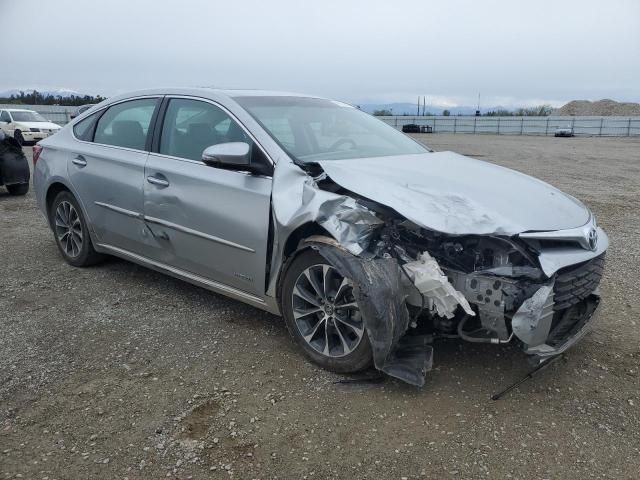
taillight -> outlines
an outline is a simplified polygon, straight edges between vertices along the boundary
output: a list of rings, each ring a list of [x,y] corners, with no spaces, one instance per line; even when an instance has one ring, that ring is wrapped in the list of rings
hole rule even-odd
[[[34,169],[35,169],[36,163],[38,160],[43,149],[43,147],[37,144],[34,144],[32,148],[32,161]]]

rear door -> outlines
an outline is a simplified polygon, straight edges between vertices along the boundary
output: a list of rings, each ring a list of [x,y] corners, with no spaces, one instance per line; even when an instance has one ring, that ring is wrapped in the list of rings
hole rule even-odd
[[[98,238],[99,243],[142,254],[145,248],[144,233],[144,224],[142,220],[144,171],[150,145],[150,127],[160,100],[157,96],[124,101],[111,106],[106,111],[96,113],[74,126],[75,143],[69,157],[67,169],[72,183],[78,194]]]
[[[157,143],[146,164],[144,188],[144,211],[146,224],[152,234],[149,238],[152,247],[149,252],[155,260],[249,293],[263,295],[265,290],[265,271],[270,212],[271,177],[254,175],[250,173],[206,166],[201,160],[203,149],[215,144],[240,141],[249,143],[252,149],[252,161],[269,162],[261,149],[227,111],[212,102],[190,98],[170,98],[165,106]]]

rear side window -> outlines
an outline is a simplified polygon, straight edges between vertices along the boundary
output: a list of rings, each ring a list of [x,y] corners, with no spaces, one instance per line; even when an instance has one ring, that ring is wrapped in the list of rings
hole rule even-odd
[[[158,100],[154,99],[146,99],[134,100],[117,104],[109,108],[99,119],[96,126],[94,138],[94,142],[98,143],[135,149],[144,150],[153,114]]]
[[[96,121],[98,117],[98,112],[86,118],[74,125],[73,129],[75,137],[80,140],[87,141],[92,141],[93,133]]]
[[[2,111],[0,115],[0,121],[4,122],[9,123],[11,122],[11,118],[8,112],[4,111]]]

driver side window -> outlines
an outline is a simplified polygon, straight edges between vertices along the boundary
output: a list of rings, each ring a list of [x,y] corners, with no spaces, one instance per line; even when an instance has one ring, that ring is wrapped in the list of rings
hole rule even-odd
[[[176,157],[199,161],[202,159],[202,153],[207,147],[221,143],[234,142],[247,142],[251,147],[252,141],[240,126],[221,109],[207,102],[188,99],[170,99],[164,119],[160,140],[159,153]]]
[[[8,123],[11,123],[11,119],[9,113],[5,111],[2,111],[1,115],[0,113],[0,121]]]

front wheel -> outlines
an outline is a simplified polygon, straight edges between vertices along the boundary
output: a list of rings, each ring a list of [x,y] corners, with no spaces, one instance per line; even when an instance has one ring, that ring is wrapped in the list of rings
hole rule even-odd
[[[93,247],[89,233],[87,223],[77,202],[73,195],[67,191],[62,191],[55,198],[50,209],[51,224],[58,248],[64,259],[70,264],[77,267],[83,267],[98,263],[104,256],[96,252]]]
[[[367,336],[363,319],[354,297],[352,281],[344,277],[315,250],[306,250],[297,256],[287,270],[283,284],[281,301],[284,319],[291,336],[313,362],[328,370],[339,373],[351,373],[363,370],[371,366],[372,362],[371,346]]]
[[[14,138],[22,148],[23,145],[24,143],[24,138],[21,132],[17,130],[17,131],[14,132]]]
[[[24,195],[28,192],[29,188],[29,183],[24,183],[22,184],[17,184],[7,185],[6,187],[9,193],[10,194],[16,196]]]

